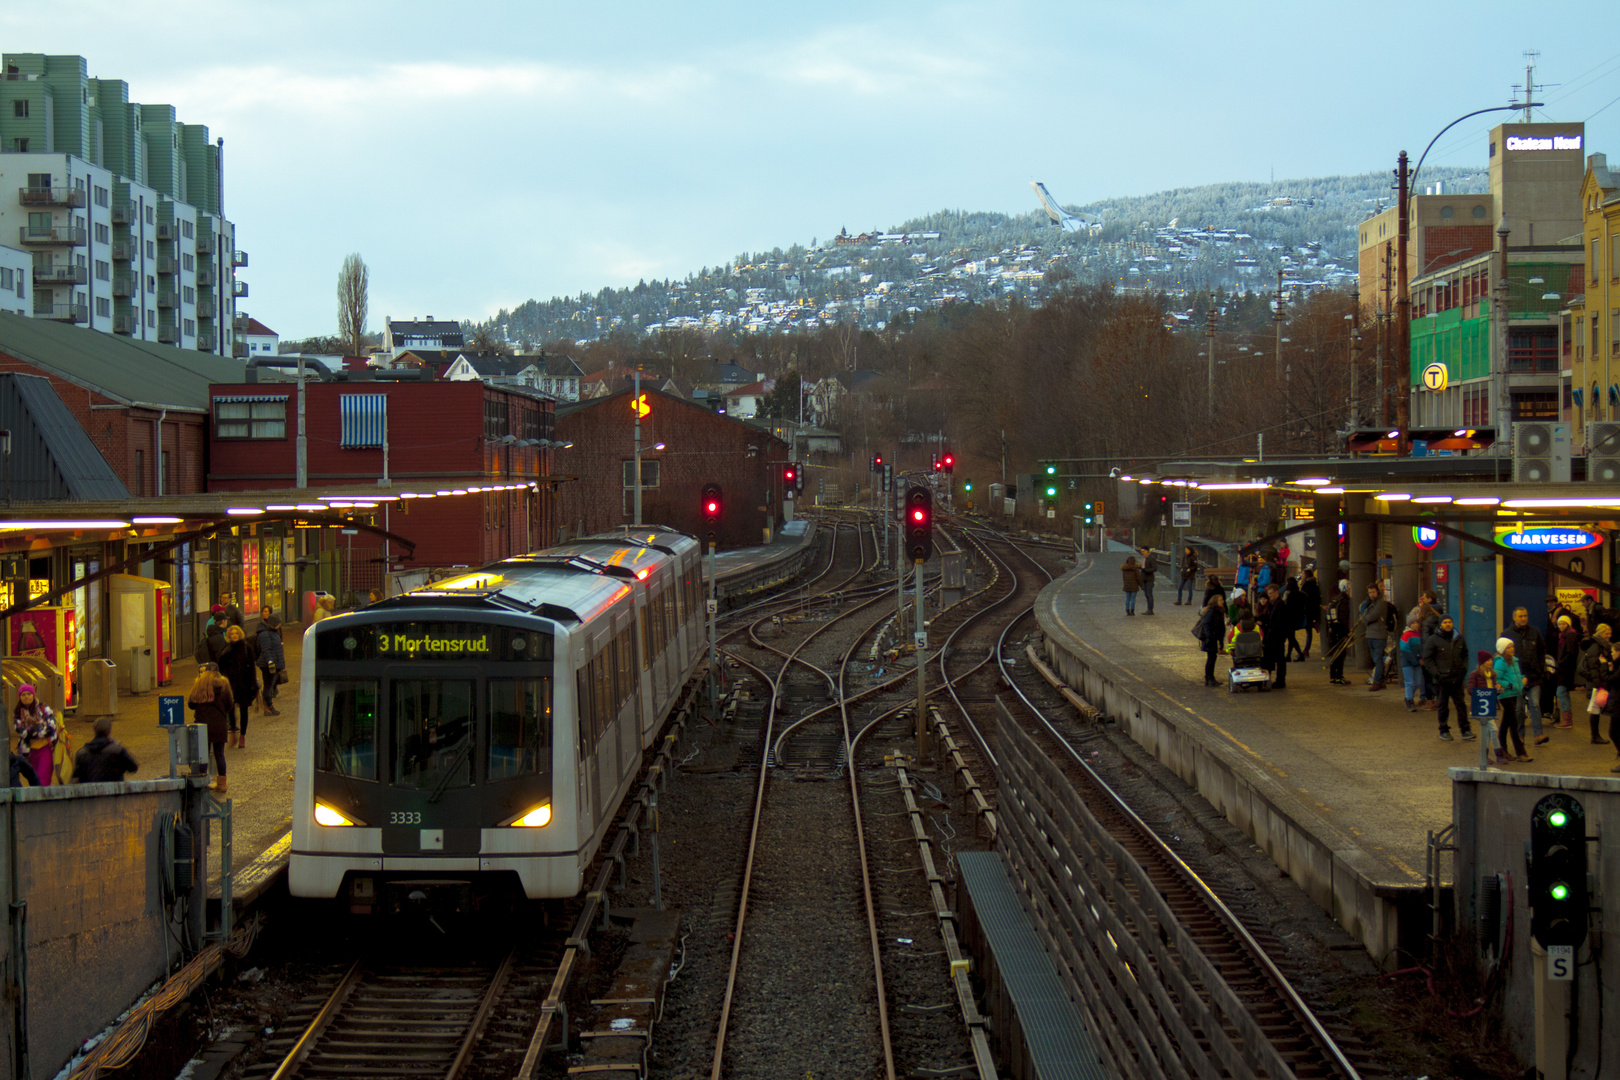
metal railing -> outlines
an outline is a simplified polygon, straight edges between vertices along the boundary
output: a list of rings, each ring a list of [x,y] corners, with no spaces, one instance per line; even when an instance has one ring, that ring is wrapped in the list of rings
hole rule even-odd
[[[43,227],[24,225],[19,229],[20,243],[27,245],[54,244],[70,244],[76,246],[85,245],[87,241],[85,227],[66,225]]]
[[[120,262],[130,262],[134,260],[137,247],[135,242],[130,240],[114,241],[112,245],[112,260]]]
[[[52,206],[81,207],[85,206],[85,193],[82,189],[60,186],[29,186],[18,189],[21,204],[27,206]]]
[[[237,249],[233,251],[232,261],[232,265],[237,268],[247,267],[249,264],[249,257],[247,252],[243,250]]]
[[[32,271],[33,279],[38,284],[86,284],[88,279],[87,267],[61,263],[51,263],[49,264],[35,264]]]
[[[120,298],[128,298],[136,295],[138,282],[134,274],[116,274],[113,279],[112,290],[114,296]]]
[[[197,336],[197,347],[202,350],[211,351],[216,347],[217,341],[216,332],[210,328],[203,327],[198,329]]]
[[[159,289],[157,299],[157,306],[161,309],[172,309],[179,307],[179,295],[177,291],[172,289]]]
[[[138,320],[134,314],[122,313],[114,315],[114,324],[113,329],[116,334],[133,335],[138,329]]]
[[[36,318],[81,323],[87,322],[89,317],[87,305],[72,303],[56,303],[35,301],[32,314]]]
[[[237,298],[243,298],[249,296],[249,284],[243,281],[235,281],[233,284],[232,295]]]
[[[169,344],[176,344],[179,340],[179,332],[177,327],[173,325],[160,324],[157,331],[157,338],[160,343]]]

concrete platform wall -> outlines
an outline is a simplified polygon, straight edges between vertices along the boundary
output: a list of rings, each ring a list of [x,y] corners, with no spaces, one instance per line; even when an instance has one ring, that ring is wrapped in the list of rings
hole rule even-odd
[[[0,968],[5,978],[0,1036],[0,1075],[17,1075],[16,1010],[21,1006],[14,988],[20,975],[26,975],[27,1045],[33,1079],[54,1075],[85,1039],[101,1030],[166,972],[166,959],[178,956],[179,924],[172,924],[163,902],[159,836],[162,821],[182,813],[185,780],[156,781],[0,790],[0,893],[10,917],[0,940]],[[19,913],[27,918],[24,949],[17,950]]]
[[[1036,614],[1044,634],[1043,654],[1065,682],[1209,801],[1212,806],[1249,837],[1323,909],[1379,961],[1391,957],[1401,937],[1401,914],[1428,917],[1421,890],[1396,890],[1374,886],[1375,862],[1352,837],[1314,812],[1252,760],[1235,751],[1226,739],[1215,737],[1195,714],[1178,706],[1094,650],[1060,630],[1052,612],[1054,586],[1049,586],[1037,601]],[[1409,925],[1409,933],[1423,925],[1421,917]]]

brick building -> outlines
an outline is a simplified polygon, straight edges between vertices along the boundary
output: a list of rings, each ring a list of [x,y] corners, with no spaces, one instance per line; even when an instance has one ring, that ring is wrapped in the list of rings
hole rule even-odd
[[[758,545],[782,523],[781,465],[788,459],[788,445],[765,430],[644,385],[651,412],[642,422],[642,521],[664,524],[699,537],[707,531],[698,510],[702,486],[709,483],[721,484],[724,504],[723,524],[716,537],[720,548]],[[557,494],[557,539],[618,528],[633,523],[634,479],[634,425],[628,388],[611,395],[561,407],[557,419],[557,471],[579,479],[560,484]]]
[[[0,312],[0,371],[43,375],[133,497],[197,493],[205,490],[206,416],[209,383],[240,380],[245,366],[240,361],[192,350],[97,333],[53,322]]]
[[[476,566],[543,546],[551,534],[550,487],[554,403],[543,395],[477,382],[356,379],[303,385],[308,488],[373,484],[387,478],[390,488],[458,497],[399,499],[380,509],[389,529],[417,542],[412,565],[419,567]],[[297,383],[259,382],[211,386],[208,491],[289,490],[297,485]]]

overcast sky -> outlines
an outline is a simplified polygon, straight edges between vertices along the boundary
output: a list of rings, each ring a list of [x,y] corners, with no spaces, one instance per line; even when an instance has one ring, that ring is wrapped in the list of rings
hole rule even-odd
[[[1402,2],[1308,3],[1179,2],[779,3],[317,2],[241,3],[201,0],[80,0],[75,5],[7,3],[0,7],[0,51],[84,54],[92,76],[127,80],[132,100],[169,103],[226,142],[225,207],[251,257],[249,312],[289,338],[335,331],[334,281],[343,255],[358,250],[371,267],[371,329],[386,315],[481,318],[520,301],[687,273],[754,251],[875,227],[943,208],[1026,212],[1035,206],[1027,181],[1040,178],[1067,204],[1213,181],[1303,177],[1390,168],[1399,149],[1418,154],[1438,129],[1465,111],[1508,102],[1510,84],[1524,82],[1524,50],[1538,49],[1546,120],[1588,120],[1588,148],[1620,154],[1620,5]],[[1486,117],[1457,126],[1429,157],[1436,164],[1484,166]]]

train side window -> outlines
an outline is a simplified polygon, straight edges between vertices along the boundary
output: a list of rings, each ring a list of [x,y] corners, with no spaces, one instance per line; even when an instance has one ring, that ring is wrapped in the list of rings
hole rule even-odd
[[[549,772],[550,755],[549,736],[552,715],[551,680],[543,678],[529,679],[491,679],[488,683],[488,747],[486,780],[493,781]]]
[[[649,626],[650,622],[647,616],[647,609],[643,608],[637,612],[644,669],[650,668],[654,654],[651,646]]]
[[[634,657],[634,643],[630,629],[626,628],[620,635],[619,668],[621,683],[621,702],[633,696],[639,683]]]
[[[588,666],[579,671],[576,676],[577,718],[581,757],[588,757],[595,745],[595,734],[591,708],[590,672]]]
[[[402,787],[438,791],[448,787],[466,787],[472,785],[474,737],[473,683],[470,679],[394,680],[391,686],[391,704],[395,785]]]
[[[377,780],[378,683],[374,680],[323,679],[318,683],[316,726],[316,762],[319,770],[367,780]]]

